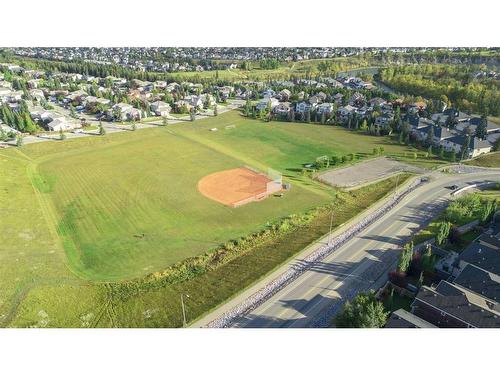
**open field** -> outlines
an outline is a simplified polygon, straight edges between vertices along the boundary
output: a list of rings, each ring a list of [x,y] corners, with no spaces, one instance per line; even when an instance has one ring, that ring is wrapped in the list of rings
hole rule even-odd
[[[491,153],[484,155],[480,156],[472,160],[464,162],[464,164],[479,166],[481,167],[500,168],[500,152],[493,152],[495,153]]]
[[[231,69],[215,71],[191,72],[183,72],[167,73],[166,78],[176,80],[192,80],[215,79],[217,75],[219,79],[231,81],[256,80],[281,79],[289,78],[291,76],[300,76],[313,75],[319,72],[318,66],[326,61],[330,62],[331,66],[328,72],[333,76],[337,72],[346,70],[362,68],[370,66],[370,62],[365,58],[355,57],[335,57],[337,58],[316,59],[291,62],[283,62],[275,69],[263,69],[259,67],[259,62],[251,62],[251,70],[237,69]]]
[[[344,188],[351,188],[359,185],[368,183],[388,177],[405,171],[410,172],[417,173],[421,170],[395,160],[393,160],[386,158],[378,158],[363,162],[344,168],[338,168],[322,173],[318,177],[319,180],[327,184]]]
[[[253,165],[262,170],[269,166],[282,172],[284,177],[298,179],[304,164],[314,163],[316,158],[323,155],[334,156],[340,156],[355,152],[359,158],[372,157],[373,148],[383,147],[385,155],[395,157],[406,163],[429,168],[445,163],[444,161],[432,158],[423,158],[420,151],[416,160],[412,156],[416,150],[412,147],[397,144],[386,137],[377,137],[347,130],[342,127],[326,125],[282,122],[274,121],[269,123],[246,118],[236,111],[231,111],[221,116],[208,118],[202,121],[198,121],[190,126],[175,126],[169,127],[174,133],[196,141],[223,153],[230,154],[249,165]],[[216,132],[208,131],[215,126],[220,130]]]
[[[298,186],[283,198],[271,198],[261,202],[247,205],[236,210],[223,206],[199,193],[197,186],[199,180],[208,174],[242,166],[242,162],[231,156],[212,149],[186,138],[177,136],[163,129],[156,128],[149,131],[137,132],[136,138],[124,135],[110,137],[109,143],[96,136],[81,148],[75,147],[63,152],[53,143],[39,144],[31,150],[26,146],[26,154],[41,152],[46,155],[35,160],[31,173],[35,186],[53,212],[53,225],[62,239],[72,269],[82,277],[98,280],[110,280],[134,277],[158,270],[187,257],[194,256],[229,240],[259,229],[268,221],[316,206],[332,197],[326,190],[306,189]]]
[[[0,242],[0,326],[178,326],[178,292],[187,291],[200,299],[195,305],[189,301],[190,318],[202,314],[275,267],[326,231],[329,217],[319,217],[311,226],[272,243],[260,246],[265,253],[251,251],[217,269],[185,282],[123,299],[109,297],[109,288],[115,281],[135,278],[164,268],[188,257],[197,256],[230,240],[262,230],[280,218],[332,202],[336,204],[335,226],[362,210],[393,188],[394,181],[383,182],[358,192],[338,194],[332,189],[300,175],[297,168],[323,154],[364,153],[381,144],[388,153],[401,154],[407,150],[407,146],[393,145],[385,138],[366,136],[335,127],[305,124],[265,123],[243,118],[238,112],[232,112],[191,123],[183,123],[162,127],[57,142],[38,143],[0,151],[0,209],[11,214],[4,216]],[[197,191],[197,183],[205,174],[246,165],[263,170],[271,167],[287,175],[293,186],[281,199],[273,197],[234,209],[208,199]],[[222,131],[208,132],[215,125]]]

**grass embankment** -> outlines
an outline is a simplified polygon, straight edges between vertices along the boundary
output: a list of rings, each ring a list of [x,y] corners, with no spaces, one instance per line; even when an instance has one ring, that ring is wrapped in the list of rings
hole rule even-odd
[[[259,279],[319,238],[328,232],[332,207],[334,211],[334,226],[344,223],[390,192],[395,187],[396,177],[347,193],[340,193],[331,207],[325,206],[311,211],[304,215],[296,218],[296,225],[290,225],[284,232],[266,235],[263,243],[256,239],[257,245],[247,247],[243,245],[241,251],[229,255],[232,259],[226,263],[223,258],[229,252],[225,250],[184,262],[173,268],[171,272],[164,272],[131,282],[110,284],[109,288],[116,314],[115,321],[121,321],[120,326],[159,326],[176,327],[182,324],[179,296],[183,292],[191,297],[187,299],[188,319],[192,320],[207,312]],[[152,314],[148,313],[146,319],[144,314],[145,310],[156,312]],[[254,235],[246,240],[252,242]],[[404,175],[403,180],[407,179],[410,175]]]
[[[483,155],[471,160],[464,162],[464,164],[472,165],[481,167],[496,168],[500,168],[500,152],[493,152],[495,153],[491,153]]]

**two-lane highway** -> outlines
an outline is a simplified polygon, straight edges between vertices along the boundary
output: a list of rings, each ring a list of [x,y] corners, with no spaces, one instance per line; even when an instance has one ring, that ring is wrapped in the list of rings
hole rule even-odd
[[[486,170],[475,173],[465,174],[450,174],[434,173],[430,182],[418,188],[407,196],[393,209],[322,261],[314,264],[304,274],[245,316],[240,318],[234,323],[233,327],[271,328],[276,327],[309,327],[318,325],[318,319],[326,314],[332,315],[340,309],[345,302],[360,292],[379,287],[386,280],[387,272],[397,259],[400,246],[414,233],[424,226],[443,208],[450,198],[450,190],[445,187],[454,184],[461,186],[473,183],[491,181],[500,181],[500,171]]]

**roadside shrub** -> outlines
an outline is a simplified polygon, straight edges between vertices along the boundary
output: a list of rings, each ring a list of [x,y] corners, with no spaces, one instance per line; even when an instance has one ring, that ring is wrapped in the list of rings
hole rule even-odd
[[[458,227],[456,226],[452,226],[449,233],[448,238],[451,244],[458,245],[462,243],[462,235],[458,229]]]

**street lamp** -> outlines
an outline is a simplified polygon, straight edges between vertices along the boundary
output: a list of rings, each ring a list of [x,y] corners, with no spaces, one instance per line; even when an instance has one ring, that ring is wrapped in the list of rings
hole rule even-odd
[[[187,326],[186,315],[184,300],[184,294],[181,294],[181,303],[183,319],[183,327],[185,328]],[[185,296],[188,298],[190,298],[190,296],[186,294]]]
[[[397,177],[396,182],[395,188],[394,191],[394,198],[395,198],[397,191],[399,180],[399,178],[400,174],[398,173],[396,177]]]
[[[331,212],[330,225],[328,239],[328,246],[331,242],[332,231],[333,223],[333,213],[334,211],[332,206]]]

